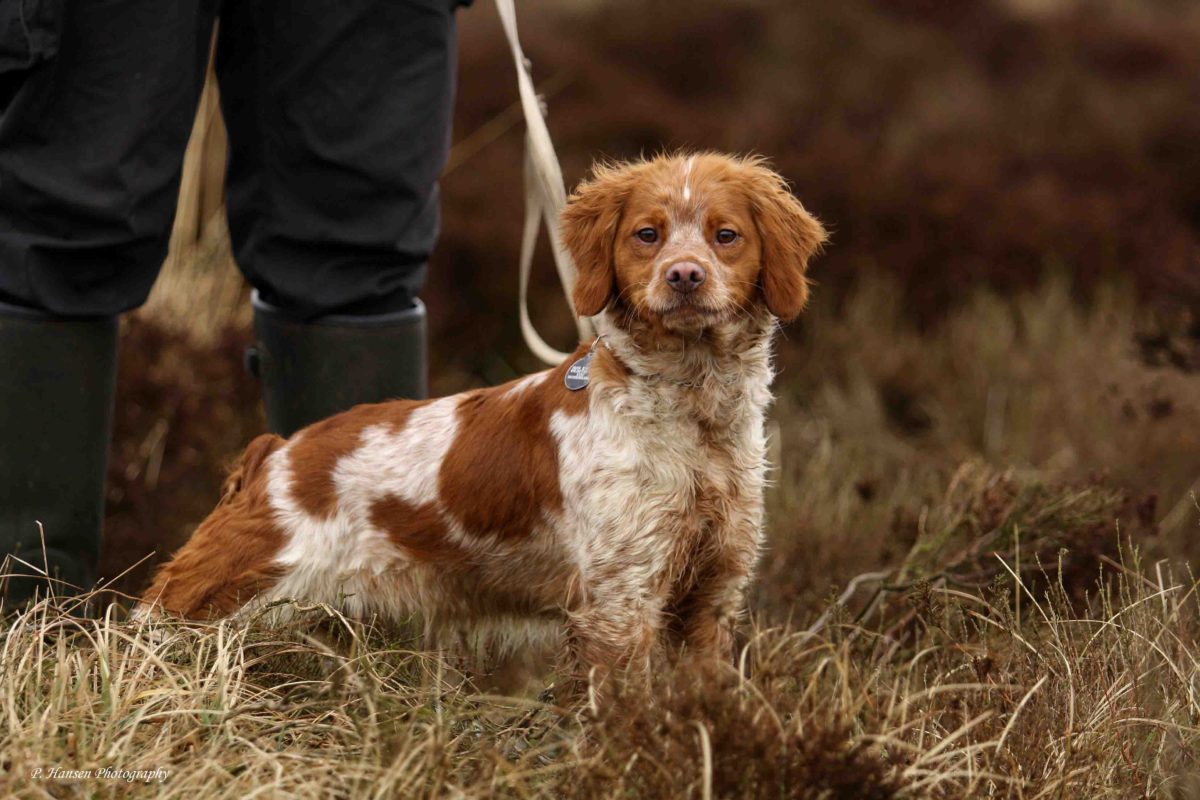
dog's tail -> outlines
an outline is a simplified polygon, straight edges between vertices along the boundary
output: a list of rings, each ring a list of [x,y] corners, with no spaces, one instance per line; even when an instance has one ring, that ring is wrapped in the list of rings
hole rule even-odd
[[[258,477],[267,458],[286,443],[282,437],[274,434],[262,434],[251,441],[241,456],[230,470],[223,484],[220,498],[218,505],[225,505]]]
[[[187,543],[160,569],[132,615],[136,618],[146,618],[164,612],[188,618],[211,618],[229,615],[276,581],[281,573],[274,560],[283,545],[283,535],[274,520],[267,485],[269,458],[285,444],[285,439],[266,433],[253,440],[230,472],[223,486],[221,498],[213,512],[202,522]]]

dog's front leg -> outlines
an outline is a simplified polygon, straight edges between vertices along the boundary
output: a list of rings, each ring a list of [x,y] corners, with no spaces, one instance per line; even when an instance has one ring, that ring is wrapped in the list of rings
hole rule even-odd
[[[717,531],[715,540],[689,591],[676,602],[674,610],[678,620],[677,631],[682,633],[685,657],[731,661],[735,658],[734,645],[736,629],[745,607],[745,593],[758,558],[761,538],[761,522],[757,516],[749,516]]]
[[[707,579],[683,599],[679,613],[683,630],[684,656],[689,658],[730,660],[734,658],[734,638],[737,624],[743,608],[745,587],[748,581],[748,573],[729,571],[720,576]]]
[[[589,687],[599,687],[613,671],[620,670],[635,674],[647,672],[662,624],[662,598],[646,592],[643,586],[617,585],[593,587],[584,606],[568,616],[568,653],[572,682],[572,693],[581,697]]]

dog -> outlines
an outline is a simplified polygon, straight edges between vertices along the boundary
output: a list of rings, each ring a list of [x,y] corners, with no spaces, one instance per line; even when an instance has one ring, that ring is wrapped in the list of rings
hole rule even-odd
[[[190,618],[226,617],[280,598],[331,605],[350,615],[424,619],[431,631],[494,627],[515,632],[543,624],[564,637],[574,674],[617,668],[651,656],[659,642],[699,658],[732,658],[735,629],[762,542],[766,469],[765,414],[771,401],[772,340],[777,327],[798,317],[808,298],[807,264],[827,239],[824,229],[761,158],[696,152],[598,166],[570,197],[561,217],[561,237],[579,269],[572,296],[577,313],[593,318],[599,337],[582,344],[563,365],[498,386],[426,401],[402,400],[359,406],[308,427],[286,440],[268,434],[253,440],[227,481],[222,500],[182,549],[157,572],[138,609]]]

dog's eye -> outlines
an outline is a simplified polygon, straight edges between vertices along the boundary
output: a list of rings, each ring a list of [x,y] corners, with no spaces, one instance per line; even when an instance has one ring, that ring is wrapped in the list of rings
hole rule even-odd
[[[738,234],[734,231],[730,229],[720,229],[716,235],[716,241],[720,244],[731,244],[738,238]]]
[[[638,230],[635,235],[641,242],[649,244],[657,241],[658,237],[658,232],[653,228],[647,227]]]

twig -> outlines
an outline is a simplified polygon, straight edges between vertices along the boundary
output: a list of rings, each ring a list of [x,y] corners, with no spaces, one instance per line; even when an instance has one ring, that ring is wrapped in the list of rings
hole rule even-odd
[[[885,570],[860,574],[852,579],[834,604],[824,612],[807,630],[807,634],[815,634],[824,628],[832,614],[836,606],[845,604],[857,591],[861,584],[872,581],[884,581],[893,574],[893,570]]]

